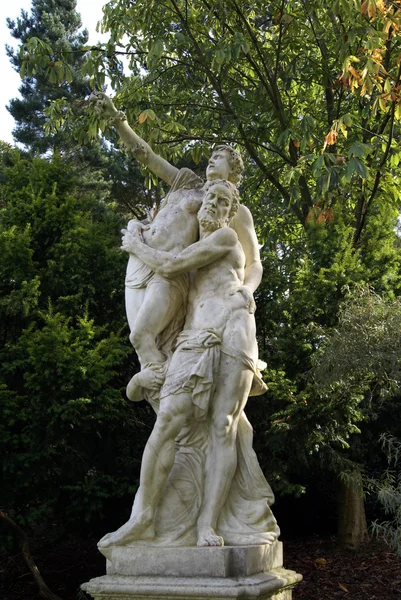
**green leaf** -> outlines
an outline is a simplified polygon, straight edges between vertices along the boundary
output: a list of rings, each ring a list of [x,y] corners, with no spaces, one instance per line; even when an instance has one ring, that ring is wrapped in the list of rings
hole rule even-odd
[[[343,120],[344,124],[348,127],[351,127],[353,125],[353,121],[351,116],[350,114],[346,114],[343,116]]]
[[[330,185],[331,176],[331,172],[329,171],[328,171],[326,176],[324,176],[322,188],[322,194],[325,195],[329,189]]]
[[[248,54],[250,51],[250,47],[249,43],[245,40],[241,43],[241,48],[244,54]]]
[[[323,165],[324,160],[324,156],[321,154],[315,161],[312,166],[312,172],[314,177],[318,177],[317,176]]]
[[[354,160],[356,165],[356,170],[358,174],[362,179],[366,179],[369,173],[368,169],[364,163],[358,158],[355,158],[351,160]]]
[[[349,149],[348,153],[348,157],[350,158],[352,157],[363,158],[368,154],[372,152],[372,146],[369,145],[361,142],[353,142],[353,143]]]
[[[215,56],[215,60],[218,65],[220,65],[224,62],[226,57],[225,52],[224,50],[220,49],[216,52]]]
[[[356,160],[355,158],[351,158],[348,162],[345,172],[345,177],[346,181],[350,181],[352,177],[352,176],[357,170],[357,165]]]
[[[58,82],[58,80],[56,72],[54,68],[49,68],[48,71],[49,79],[50,83],[54,83],[54,84]]]
[[[158,57],[162,55],[164,50],[164,45],[162,40],[158,39],[159,40],[156,40],[152,48],[152,51],[155,56]]]

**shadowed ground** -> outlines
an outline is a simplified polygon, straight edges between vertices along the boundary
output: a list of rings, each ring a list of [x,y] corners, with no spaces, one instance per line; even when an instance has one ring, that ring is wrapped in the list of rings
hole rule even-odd
[[[304,580],[295,589],[293,596],[294,600],[328,600],[346,597],[350,600],[393,600],[401,598],[401,562],[385,545],[373,543],[360,553],[340,549],[336,547],[332,538],[322,538],[315,537],[306,539],[284,540],[284,566],[303,574]],[[87,597],[83,594],[77,596],[79,584],[97,576],[103,575],[105,571],[105,560],[97,551],[96,544],[98,539],[61,541],[55,544],[48,538],[43,537],[31,542],[31,552],[47,584],[54,593],[59,595],[62,600],[80,600]],[[41,600],[35,583],[21,555],[17,553],[1,553],[0,558],[0,599],[5,600]]]

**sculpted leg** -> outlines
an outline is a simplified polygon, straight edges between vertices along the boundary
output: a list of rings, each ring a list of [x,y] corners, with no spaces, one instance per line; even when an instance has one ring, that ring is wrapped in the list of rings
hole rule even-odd
[[[131,332],[134,329],[140,309],[145,298],[146,288],[133,288],[125,287],[125,302],[126,314],[129,327]]]
[[[156,345],[156,338],[169,324],[182,307],[183,302],[182,293],[175,287],[166,280],[152,283],[148,287],[143,301],[132,328],[131,329],[130,340],[136,351],[142,365],[149,363],[159,363],[164,362],[166,358]]]
[[[216,393],[212,401],[212,413],[210,417],[210,423],[212,438],[212,447],[207,457],[204,495],[202,509],[198,519],[198,546],[205,546],[224,545],[224,539],[216,534],[216,529],[218,518],[226,500],[237,465],[236,438],[238,420],[247,400],[254,374],[236,359],[222,355],[221,365]]]
[[[175,450],[175,438],[187,420],[188,414],[191,409],[191,398],[186,394],[181,394],[163,400],[154,428],[145,448],[141,467],[140,484],[129,521],[113,533],[108,534],[101,539],[98,545],[103,548],[113,545],[126,545],[133,541],[141,539],[148,539],[154,537],[153,521],[155,512],[174,462]]]

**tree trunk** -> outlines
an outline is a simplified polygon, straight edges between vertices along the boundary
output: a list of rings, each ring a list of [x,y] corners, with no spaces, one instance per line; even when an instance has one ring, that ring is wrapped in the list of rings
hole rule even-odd
[[[369,537],[367,528],[363,492],[362,478],[360,471],[355,470],[344,478],[338,478],[337,495],[338,525],[337,537],[340,544],[345,547],[356,549],[369,541]]]

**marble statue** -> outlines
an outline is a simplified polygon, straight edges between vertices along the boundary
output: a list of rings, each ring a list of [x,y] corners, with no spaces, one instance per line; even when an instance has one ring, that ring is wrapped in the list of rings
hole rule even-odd
[[[213,152],[207,168],[206,183],[189,169],[177,169],[155,153],[129,126],[124,116],[103,93],[94,97],[95,108],[113,123],[123,141],[140,161],[172,187],[153,220],[149,222],[130,221],[123,235],[122,247],[129,255],[126,282],[126,308],[131,340],[140,360],[142,370],[132,378],[127,387],[127,395],[132,400],[148,399],[157,413],[156,423],[145,448],[141,469],[140,484],[129,521],[99,542],[100,549],[137,544],[156,546],[240,546],[270,544],[278,538],[279,529],[270,509],[274,497],[263,475],[252,447],[252,430],[243,410],[249,396],[263,393],[267,389],[260,376],[255,326],[253,293],[259,284],[262,272],[257,241],[251,214],[240,202],[236,186],[240,180],[243,165],[238,152],[227,146],[218,146]]]
[[[148,144],[130,128],[123,113],[115,108],[112,102],[105,94],[99,92],[91,98],[97,111],[114,124],[123,142],[140,162],[171,186],[169,191],[154,219],[148,226],[143,226],[144,241],[153,248],[173,253],[179,252],[197,240],[199,236],[197,213],[208,185],[217,178],[226,179],[235,184],[239,183],[243,167],[241,155],[229,146],[217,147],[213,152],[207,168],[205,182],[189,169],[178,169],[153,152]],[[167,350],[162,349],[182,326],[188,289],[188,275],[181,275],[169,280],[156,275],[134,255],[130,255],[127,268],[126,285],[126,306],[127,318],[131,333],[130,339],[136,350],[142,366],[142,378],[150,381],[157,370],[156,366],[165,363]],[[237,216],[230,225],[237,233],[246,256],[246,262],[244,283],[238,290],[247,304],[254,306],[253,293],[259,284],[262,274],[258,245],[251,212],[241,204]],[[148,365],[153,366],[153,373],[144,372]],[[166,338],[157,341],[161,333]],[[128,229],[132,226],[130,221]]]

